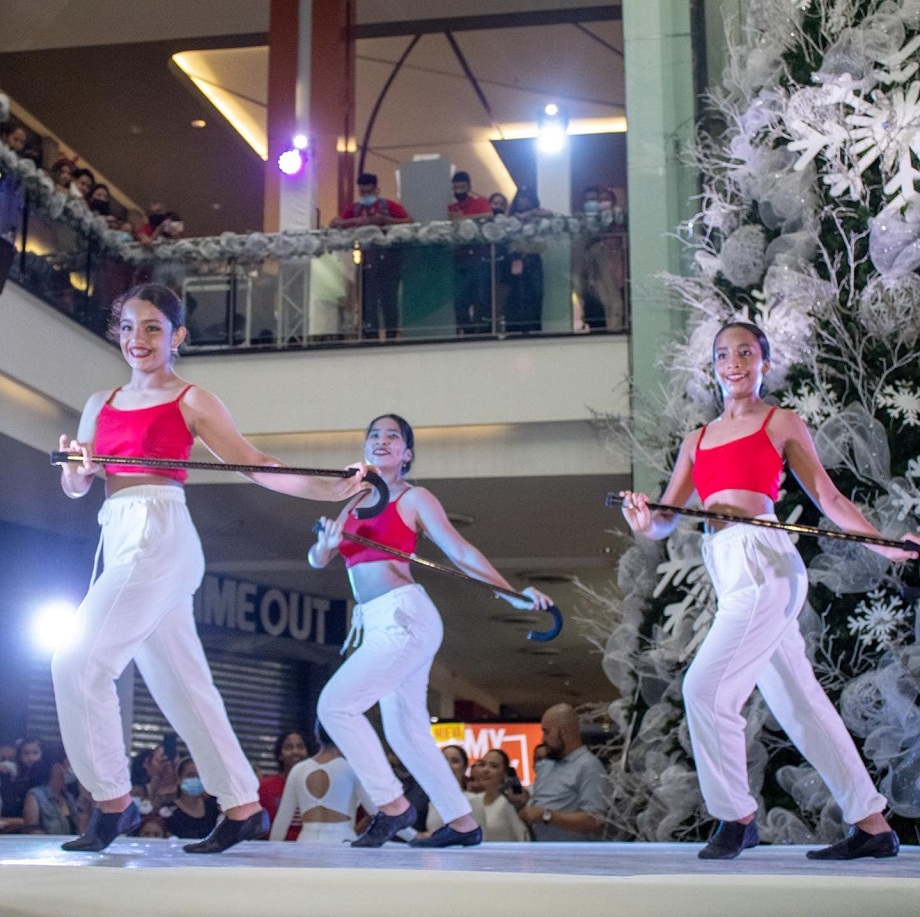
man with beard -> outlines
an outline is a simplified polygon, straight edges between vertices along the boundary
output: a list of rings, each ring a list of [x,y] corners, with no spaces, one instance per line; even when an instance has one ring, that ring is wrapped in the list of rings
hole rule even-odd
[[[567,704],[559,704],[547,709],[542,718],[543,741],[547,749],[547,757],[538,767],[529,804],[519,811],[519,817],[529,826],[536,841],[582,841],[599,840],[603,826],[603,814],[606,808],[604,793],[606,773],[603,763],[582,743],[578,717],[574,708]]]

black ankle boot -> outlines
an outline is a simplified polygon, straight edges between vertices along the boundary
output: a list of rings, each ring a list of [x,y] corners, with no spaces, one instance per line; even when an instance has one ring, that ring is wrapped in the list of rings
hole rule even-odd
[[[99,808],[94,806],[84,834],[74,840],[63,843],[61,846],[64,851],[82,851],[97,852],[105,849],[121,834],[126,834],[136,829],[140,822],[140,814],[136,804],[132,800],[122,813],[103,813]]]

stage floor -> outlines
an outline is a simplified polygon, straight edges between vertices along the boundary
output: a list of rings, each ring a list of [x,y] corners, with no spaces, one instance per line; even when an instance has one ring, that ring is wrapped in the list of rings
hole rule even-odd
[[[179,840],[118,839],[105,853],[66,854],[58,847],[63,838],[9,835],[0,837],[0,916],[5,917],[106,917],[141,911],[146,917],[277,916],[287,911],[318,917],[435,917],[509,915],[672,917],[730,914],[740,917],[842,917],[846,915],[914,917],[920,910],[920,847],[904,846],[896,859],[835,862],[808,861],[801,846],[760,846],[729,862],[698,860],[698,844],[607,843],[563,844],[486,844],[472,849],[416,850],[397,843],[374,850],[309,846],[290,843],[250,842],[213,857],[184,854]]]

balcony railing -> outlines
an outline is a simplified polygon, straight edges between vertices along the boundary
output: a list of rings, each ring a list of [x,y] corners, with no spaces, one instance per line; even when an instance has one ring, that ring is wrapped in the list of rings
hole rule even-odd
[[[393,227],[385,234],[376,227],[189,239],[144,248],[109,228],[81,204],[17,174],[1,156],[0,232],[15,244],[9,278],[97,334],[104,335],[110,302],[138,282],[160,282],[174,289],[185,300],[189,333],[185,350],[192,353],[499,338],[507,336],[629,331],[627,229],[608,217],[562,217],[526,222],[501,217],[483,222],[435,223]]]

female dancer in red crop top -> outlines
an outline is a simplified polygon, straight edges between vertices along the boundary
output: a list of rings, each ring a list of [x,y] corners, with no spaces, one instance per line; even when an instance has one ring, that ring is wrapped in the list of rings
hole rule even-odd
[[[760,842],[755,819],[757,803],[749,791],[742,707],[756,686],[788,735],[821,775],[852,828],[849,836],[835,845],[806,853],[817,860],[896,856],[899,841],[882,814],[888,801],[876,791],[845,725],[820,686],[809,663],[797,619],[806,598],[807,576],[802,560],[785,531],[731,524],[704,536],[703,555],[717,595],[717,611],[710,630],[685,677],[683,691],[698,777],[708,810],[721,823],[699,857],[729,859]],[[723,396],[723,412],[714,422],[685,437],[661,502],[685,506],[696,489],[707,510],[749,517],[776,518],[773,512],[784,461],[824,514],[844,531],[875,536],[880,534],[833,483],[820,462],[806,425],[793,411],[769,407],[761,398],[763,378],[769,366],[769,343],[760,328],[747,322],[731,322],[718,331],[713,348],[715,375]],[[624,490],[623,514],[633,531],[650,539],[664,539],[676,528],[677,514],[649,510],[647,495]],[[918,555],[898,549],[866,546],[894,561],[902,561]],[[920,542],[909,533],[903,538]]]
[[[105,469],[106,500],[100,512],[104,566],[79,608],[80,638],[53,657],[52,672],[62,737],[76,775],[96,802],[85,834],[63,845],[65,849],[99,851],[138,824],[138,812],[128,793],[131,789],[115,681],[133,658],[155,700],[186,743],[209,793],[216,796],[226,817],[207,838],[184,848],[191,853],[213,853],[267,832],[267,819],[258,801],[258,782],[230,726],[221,698],[215,689],[194,623],[192,599],[205,570],[201,544],[184,502],[185,472],[115,465]],[[83,455],[84,463],[63,465],[61,485],[72,499],[85,496],[100,468],[89,460],[93,454],[187,459],[196,436],[224,463],[254,465],[278,465],[241,435],[224,404],[210,392],[187,383],[175,374],[171,360],[185,336],[183,304],[167,287],[151,284],[133,288],[113,304],[110,330],[132,372],[128,384],[91,395],[82,414],[76,440],[62,435],[59,448]],[[345,500],[361,489],[362,465],[357,476],[345,480],[271,474],[248,474],[255,483],[290,495],[321,500]]]
[[[511,587],[480,551],[467,542],[452,525],[439,501],[426,489],[405,482],[414,454],[413,428],[398,415],[384,415],[371,422],[366,435],[365,458],[376,467],[390,489],[391,502],[383,515],[362,522],[353,517],[354,502],[335,520],[321,519],[319,536],[308,555],[311,565],[321,569],[338,553],[344,556],[357,605],[353,613],[353,632],[363,630],[363,642],[331,678],[319,697],[317,716],[342,751],[379,811],[352,845],[378,848],[418,818],[386,758],[381,742],[364,713],[379,701],[385,734],[391,748],[419,782],[446,824],[428,837],[412,840],[410,845],[427,847],[468,846],[480,843],[483,836],[457,780],[431,735],[427,699],[428,674],[444,633],[440,616],[423,588],[413,581],[409,563],[342,539],[342,533],[356,533],[411,554],[419,534],[426,533],[462,572],[506,589]],[[525,590],[539,609],[552,606],[551,598],[531,587]],[[524,603],[508,598],[516,608]]]

